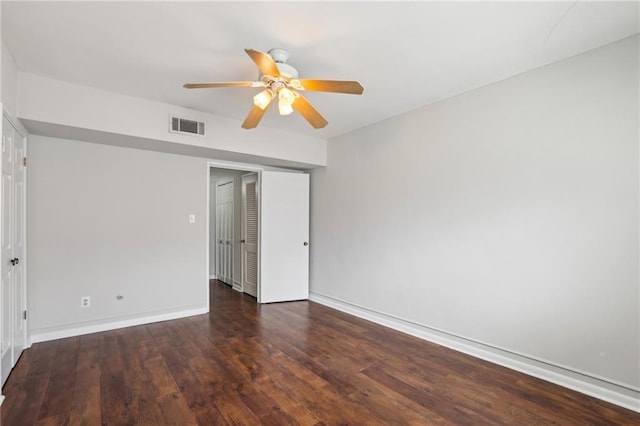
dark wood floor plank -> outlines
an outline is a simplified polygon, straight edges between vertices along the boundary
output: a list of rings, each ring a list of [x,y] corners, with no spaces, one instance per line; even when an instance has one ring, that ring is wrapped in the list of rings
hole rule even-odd
[[[265,395],[269,395],[273,400],[277,401],[278,407],[288,418],[293,419],[299,424],[307,425],[320,423],[320,418],[312,413],[297,397],[295,393],[291,393],[281,388],[278,383],[279,376],[275,375],[271,378],[268,378],[264,380],[260,380],[253,383],[253,386],[261,393]],[[276,416],[280,418],[285,418],[282,416]]]
[[[386,386],[381,386],[379,382],[371,379],[365,374],[358,374],[357,378],[358,390],[349,396],[349,398],[362,404],[368,406],[375,407],[374,411],[376,415],[383,419],[390,424],[396,422],[399,417],[407,424],[424,424],[425,419],[429,419],[429,424],[436,425],[451,425],[455,424],[447,420],[434,411],[426,407]],[[396,413],[402,413],[401,417]]]
[[[7,382],[4,389],[8,391],[8,386],[22,382],[24,380],[28,373],[29,368],[33,365],[33,361],[37,353],[39,345],[38,347],[37,345],[27,350],[24,350],[19,359],[19,361],[11,372],[10,374],[11,380]]]
[[[49,382],[49,377],[42,375],[34,375],[36,376],[28,377],[17,386],[13,388],[11,394],[5,394],[7,400],[2,407],[2,425],[34,425],[37,421],[39,412],[46,393]]]
[[[76,375],[76,368],[80,342],[80,337],[73,337],[68,339],[64,339],[60,344],[55,363],[52,369],[49,385],[39,413],[39,423],[46,424],[65,424],[68,420],[72,405],[72,393],[68,391],[74,388]]]
[[[211,281],[211,314],[35,344],[25,351],[5,386],[1,418],[3,426],[58,425],[328,425],[338,424],[367,425],[539,424],[640,425],[640,413],[633,412],[497,365],[386,328],[315,303],[304,301],[257,306],[254,298],[237,292],[221,282]]]
[[[100,366],[100,342],[101,340],[97,334],[80,336],[79,350],[76,362],[76,369],[74,386],[71,391],[72,395],[72,404],[69,419],[69,425],[97,425],[101,423]]]
[[[217,396],[215,402],[217,408],[218,408],[224,419],[228,424],[239,425],[245,425],[260,424],[259,417],[250,410],[241,399],[236,387],[226,383],[222,385],[220,392]]]
[[[44,342],[40,344],[40,347],[31,361],[26,376],[27,379],[37,376],[51,377],[51,372],[55,364],[58,350],[61,340],[56,340],[54,341]]]

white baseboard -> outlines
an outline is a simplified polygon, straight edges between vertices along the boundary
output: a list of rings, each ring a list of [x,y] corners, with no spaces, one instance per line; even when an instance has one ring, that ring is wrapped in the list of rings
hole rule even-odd
[[[233,290],[240,292],[242,292],[242,286],[241,282],[239,282],[235,280],[233,280],[233,284],[232,286]]]
[[[211,275],[210,274],[209,279],[217,279],[216,275],[214,274],[215,275]]]
[[[1,406],[5,398],[5,397],[4,395],[0,395],[0,406]]]
[[[205,307],[171,312],[121,320],[110,321],[96,324],[64,328],[48,331],[33,331],[30,337],[30,344],[64,338],[77,336],[99,332],[114,330],[121,328],[158,322],[182,318],[197,315],[205,314],[209,312],[208,308]]]
[[[562,386],[606,401],[640,413],[640,392],[597,379],[589,376],[530,358],[466,339],[398,318],[325,295],[311,291],[309,299],[313,301],[341,311],[449,348]]]

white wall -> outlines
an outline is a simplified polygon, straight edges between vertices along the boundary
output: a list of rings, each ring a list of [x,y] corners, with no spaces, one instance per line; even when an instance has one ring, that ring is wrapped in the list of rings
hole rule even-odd
[[[32,136],[29,141],[28,194],[28,262],[30,329],[35,336],[113,321],[206,309],[208,305],[206,267],[206,160],[181,156],[36,136]],[[91,308],[80,308],[80,302],[82,296],[91,296]],[[190,224],[188,220],[189,214],[196,214],[196,223]],[[122,302],[116,299],[116,295],[124,295]]]
[[[2,95],[3,97],[2,90],[2,73],[3,75],[2,64],[3,60],[2,58],[4,54],[3,49],[4,51],[4,42],[1,33],[2,12],[2,8],[0,5],[0,45],[1,43],[0,50],[0,103],[2,103]],[[2,397],[0,394],[0,405],[1,403]]]
[[[357,306],[538,359],[636,390],[640,385],[639,239],[638,94],[638,36],[445,100],[331,140],[328,145],[328,168],[312,170],[311,294]]]
[[[0,108],[4,108],[2,104],[3,100],[2,82],[4,73],[2,69],[2,58],[4,54],[3,49],[4,51],[4,43],[0,34],[0,45],[1,43],[0,50]],[[4,399],[4,395],[1,394],[1,388],[0,391],[0,407]],[[3,266],[0,266],[0,274],[4,273],[3,272]],[[2,320],[0,315],[0,330],[2,326]],[[2,22],[1,19],[1,6],[0,9],[0,23]],[[0,124],[0,133],[2,130],[2,124]],[[2,299],[0,296],[0,306],[2,303]],[[0,369],[1,371],[1,364]],[[1,30],[0,33],[1,35]],[[1,356],[0,359],[1,361]]]
[[[16,117],[16,108],[18,84],[18,71],[12,55],[3,41],[1,44],[1,84],[0,97],[3,107],[12,117]]]
[[[142,99],[60,81],[27,73],[20,73],[17,116],[32,134],[70,138],[92,142],[112,144],[232,161],[283,167],[297,167],[302,168],[322,166],[326,165],[326,140],[287,132],[261,126],[252,130],[241,129],[241,121],[222,118],[201,112],[164,103]],[[205,122],[207,134],[206,138],[169,132],[169,114]]]

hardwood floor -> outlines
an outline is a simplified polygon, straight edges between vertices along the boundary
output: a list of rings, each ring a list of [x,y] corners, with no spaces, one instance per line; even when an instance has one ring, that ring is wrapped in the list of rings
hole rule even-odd
[[[640,424],[640,414],[370,323],[311,302],[257,305],[252,297],[232,291],[227,285],[213,281],[212,286],[211,314],[36,344],[25,351],[4,388],[6,399],[2,407],[2,426],[43,425],[189,425],[378,424],[514,424],[588,424],[625,425]]]

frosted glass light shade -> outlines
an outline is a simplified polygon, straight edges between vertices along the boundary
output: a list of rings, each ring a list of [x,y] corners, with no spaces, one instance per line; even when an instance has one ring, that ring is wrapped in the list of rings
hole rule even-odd
[[[279,102],[278,106],[280,115],[288,115],[292,113],[293,111],[293,109],[291,105],[288,105],[281,102]]]
[[[292,105],[296,98],[296,94],[287,88],[286,87],[279,90],[278,94],[279,98],[279,104],[278,102],[279,111],[280,115],[290,115],[293,111]]]
[[[269,89],[267,89],[257,94],[253,99],[254,105],[263,110],[268,106],[273,98],[273,92]]]

